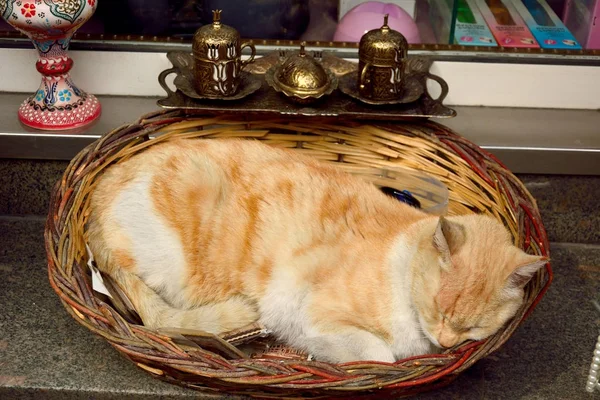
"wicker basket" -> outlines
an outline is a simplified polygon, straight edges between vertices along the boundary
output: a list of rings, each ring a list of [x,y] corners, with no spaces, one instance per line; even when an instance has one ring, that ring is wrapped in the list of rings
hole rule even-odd
[[[156,112],[145,116],[136,123],[116,129],[87,147],[74,158],[53,192],[45,233],[49,280],[68,312],[81,324],[107,340],[121,353],[157,378],[195,389],[206,389],[262,397],[338,397],[364,395],[409,395],[445,385],[478,360],[499,348],[541,299],[553,278],[550,265],[539,271],[526,288],[526,301],[514,319],[502,330],[487,340],[464,344],[440,354],[416,357],[391,364],[361,362],[335,365],[292,358],[276,360],[264,358],[225,357],[209,346],[203,346],[184,337],[150,330],[137,323],[106,297],[92,290],[85,243],[85,226],[89,205],[89,193],[100,173],[111,164],[125,159],[156,143],[176,137],[206,139],[224,137],[238,137],[262,140],[274,146],[292,148],[351,171],[356,168],[402,166],[420,170],[434,176],[449,187],[449,214],[480,212],[491,214],[507,226],[519,247],[533,254],[548,255],[548,241],[535,201],[516,177],[492,156],[475,145],[436,123],[363,124],[330,120],[292,119],[267,120],[235,116],[208,116],[177,110]]]

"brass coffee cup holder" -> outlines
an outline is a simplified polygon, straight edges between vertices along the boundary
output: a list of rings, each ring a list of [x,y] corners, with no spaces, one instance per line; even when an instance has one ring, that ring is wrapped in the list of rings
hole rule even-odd
[[[237,99],[242,98],[257,90],[261,86],[251,82],[256,80],[243,71],[246,66],[254,61],[256,50],[253,44],[249,42],[242,43],[239,32],[234,28],[221,23],[221,10],[213,10],[213,23],[203,26],[197,30],[194,36],[192,49],[194,60],[193,79],[185,86],[189,93],[194,92],[197,99]],[[246,60],[242,60],[242,50],[246,47],[251,49],[251,56]]]

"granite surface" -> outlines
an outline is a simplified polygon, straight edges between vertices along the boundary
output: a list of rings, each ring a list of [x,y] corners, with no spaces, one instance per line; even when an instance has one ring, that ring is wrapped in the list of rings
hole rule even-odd
[[[584,176],[555,176],[533,175],[519,175],[519,177],[538,204],[544,225],[547,230],[550,241],[560,242],[600,244],[600,194],[600,177]]]
[[[558,242],[600,244],[600,200],[600,177],[529,175],[519,175],[519,177],[537,201],[550,241]],[[60,180],[69,163],[61,161],[23,160],[0,159],[0,215],[47,215],[49,197],[54,184]]]
[[[0,218],[0,315],[0,398],[99,399],[143,398],[156,392],[164,399],[190,397],[195,393],[153,379],[124,358],[105,341],[79,325],[67,313],[48,283],[43,236],[43,220],[31,218]]]
[[[43,238],[43,221],[39,218],[0,217],[0,399],[178,399],[195,397],[199,394],[154,379],[122,357],[106,342],[75,322],[66,312],[47,282]],[[423,399],[590,399],[585,390],[586,376],[599,327],[599,314],[590,303],[600,289],[600,246],[554,244],[551,248],[555,278],[554,283],[538,307],[503,347],[465,372],[447,388],[418,397]]]
[[[52,188],[61,178],[69,163],[64,161],[23,160],[13,159],[0,159],[0,215],[32,215],[45,216],[48,211],[49,199]]]

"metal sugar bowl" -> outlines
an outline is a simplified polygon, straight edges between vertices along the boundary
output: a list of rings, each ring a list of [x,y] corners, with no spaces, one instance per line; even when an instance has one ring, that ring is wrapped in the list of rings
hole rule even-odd
[[[266,72],[265,77],[266,81],[272,88],[288,97],[291,101],[302,104],[312,103],[322,97],[332,93],[337,87],[338,82],[336,76],[313,57],[306,53],[305,48],[305,44],[303,41],[299,52],[295,52],[285,59],[272,67]]]

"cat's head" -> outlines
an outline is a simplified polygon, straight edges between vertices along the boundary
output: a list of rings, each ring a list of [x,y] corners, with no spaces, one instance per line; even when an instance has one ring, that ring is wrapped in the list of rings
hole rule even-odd
[[[495,333],[515,314],[522,304],[524,293],[523,288],[537,271],[548,262],[548,258],[530,255],[513,245],[510,235],[506,228],[493,218],[481,215],[439,218],[432,233],[431,225],[420,238],[419,250],[413,265],[412,297],[418,312],[421,326],[431,341],[440,347],[448,348],[469,339],[481,340]]]

